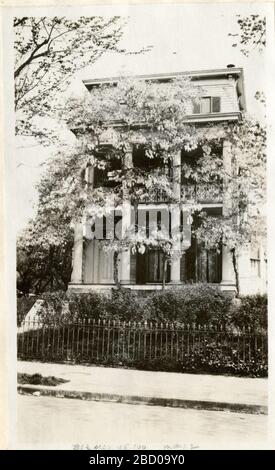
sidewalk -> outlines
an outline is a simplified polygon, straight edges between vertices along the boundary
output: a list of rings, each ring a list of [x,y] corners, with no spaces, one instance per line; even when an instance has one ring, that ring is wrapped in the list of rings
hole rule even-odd
[[[17,372],[30,374],[39,373],[44,376],[53,376],[70,381],[55,387],[30,385],[18,385],[18,392],[27,394],[44,395],[91,400],[138,404],[142,404],[203,409],[226,410],[242,412],[267,414],[267,379],[255,378],[242,378],[222,376],[185,374],[175,373],[157,372],[90,366],[44,363],[19,361]]]

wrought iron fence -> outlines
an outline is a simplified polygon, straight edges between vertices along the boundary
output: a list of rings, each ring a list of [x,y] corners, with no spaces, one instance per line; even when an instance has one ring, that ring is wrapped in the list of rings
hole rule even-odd
[[[265,331],[254,331],[250,328],[240,330],[206,325],[201,326],[193,324],[137,322],[124,322],[107,320],[83,319],[68,324],[57,320],[53,323],[44,323],[36,318],[22,323],[18,331],[18,358],[27,360],[64,361],[83,363],[92,363],[133,365],[141,363],[148,365],[165,362],[190,371],[196,367],[208,370],[218,368],[224,365],[231,370],[248,367],[267,368],[267,335]]]

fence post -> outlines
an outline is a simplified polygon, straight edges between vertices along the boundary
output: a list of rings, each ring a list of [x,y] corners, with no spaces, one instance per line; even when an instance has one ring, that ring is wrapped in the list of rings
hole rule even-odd
[[[147,330],[147,322],[145,319],[144,324],[144,331],[143,329],[144,338],[143,347],[144,349],[143,354],[145,360],[146,357],[146,339],[147,339],[146,337],[147,333],[146,328]]]

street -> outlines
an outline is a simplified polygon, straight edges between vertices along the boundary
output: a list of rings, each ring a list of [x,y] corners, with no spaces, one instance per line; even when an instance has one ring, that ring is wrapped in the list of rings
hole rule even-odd
[[[179,449],[210,448],[216,449],[235,448],[245,449],[265,447],[266,443],[266,436],[267,416],[241,413],[193,410],[154,406],[120,404],[51,397],[18,395],[17,449],[62,449],[127,448],[131,449],[144,448],[150,449],[157,448]]]

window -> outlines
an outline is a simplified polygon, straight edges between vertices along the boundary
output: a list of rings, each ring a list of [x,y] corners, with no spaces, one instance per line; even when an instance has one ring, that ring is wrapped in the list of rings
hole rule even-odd
[[[190,150],[181,149],[181,189],[182,199],[189,200],[194,199],[199,202],[212,202],[222,203],[222,180],[219,173],[220,173],[219,168],[222,161],[222,144],[219,142],[212,142],[211,145],[210,155],[213,156],[213,164],[212,173],[205,177],[200,176],[200,169],[203,168],[204,162],[204,154],[202,146],[199,145],[196,149]],[[199,173],[195,173],[197,169]]]
[[[114,237],[116,240],[120,240],[122,237],[122,214],[117,214],[115,215],[114,216]]]
[[[111,172],[121,169],[121,160],[111,155],[110,153],[99,152],[95,155],[99,163],[102,161],[103,164],[102,167],[100,165],[94,167],[94,187],[111,187],[109,188],[115,187],[117,183],[112,180],[110,176]]]
[[[251,250],[250,258],[251,266],[252,271],[255,276],[261,277],[261,264],[260,249],[258,248],[252,247]]]
[[[164,253],[159,249],[148,248],[144,254],[136,253],[136,284],[154,283],[159,283],[163,282],[164,272]],[[170,264],[168,264],[166,270],[165,281],[169,282],[171,278],[170,271]]]
[[[196,169],[199,164],[201,160],[199,159],[203,159],[203,150],[201,146],[196,147],[198,148],[192,150],[188,150],[182,149],[181,154],[181,183],[182,185],[186,185],[195,184],[196,180],[190,176],[190,170],[191,172]],[[188,170],[187,175],[186,174],[186,170]]]
[[[195,283],[201,282],[214,283],[220,283],[222,279],[222,252],[221,247],[218,249],[207,249],[202,242],[199,243],[194,233],[195,229],[200,225],[202,219],[198,213],[193,214],[192,232],[191,245],[185,252],[181,258],[180,274],[182,282]],[[222,213],[222,208],[204,208],[204,211],[208,216],[218,218]]]
[[[200,110],[201,114],[211,113],[211,98],[209,97],[204,97],[206,98],[202,98],[200,105]]]
[[[152,171],[159,169],[163,169],[167,175],[167,176],[171,176],[172,170],[171,161],[164,162],[163,158],[160,156],[154,156],[153,158],[149,158],[146,154],[146,150],[144,146],[134,146],[133,151],[133,167],[138,168],[145,170]]]
[[[220,112],[221,104],[221,98],[219,97],[202,97],[199,103],[194,103],[193,108],[193,113],[196,114],[203,114],[216,113]]]

